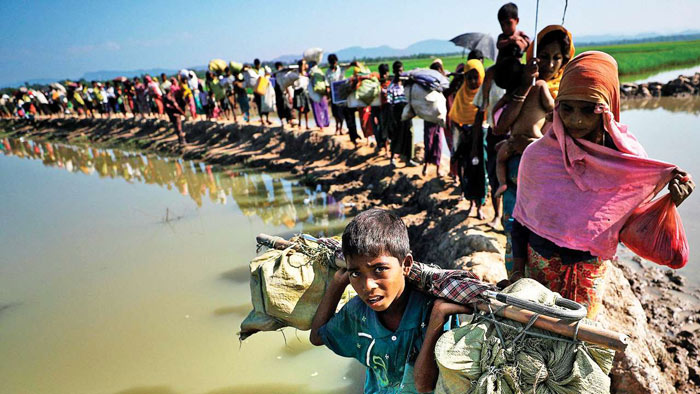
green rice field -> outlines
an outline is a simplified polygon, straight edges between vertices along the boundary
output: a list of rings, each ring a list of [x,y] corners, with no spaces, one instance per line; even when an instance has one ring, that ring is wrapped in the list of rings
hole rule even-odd
[[[624,75],[641,74],[672,67],[690,65],[700,63],[700,40],[692,41],[656,42],[602,46],[590,46],[577,48],[577,54],[584,51],[593,50],[597,50],[605,52],[613,56],[617,61],[620,75]]]
[[[691,41],[655,42],[629,44],[576,47],[576,54],[586,51],[595,50],[605,52],[611,55],[617,60],[620,76],[641,76],[665,69],[681,66],[692,65],[700,63],[700,40]],[[446,70],[454,71],[458,64],[467,60],[460,55],[451,55],[447,56],[439,56],[402,59],[406,70],[421,67],[428,67],[435,57],[440,57],[443,61]],[[387,59],[382,61],[367,63],[372,71],[377,71],[379,63],[386,63],[390,64],[396,59]],[[486,58],[485,67],[490,66],[494,62]]]

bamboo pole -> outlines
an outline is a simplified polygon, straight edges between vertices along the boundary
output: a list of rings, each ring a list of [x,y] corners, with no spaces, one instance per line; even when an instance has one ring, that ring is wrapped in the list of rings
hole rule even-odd
[[[628,337],[621,333],[580,323],[577,338],[582,341],[598,345],[618,351],[624,352],[628,344]],[[506,307],[496,313],[499,316],[522,323],[527,324],[535,313],[526,309],[504,304],[495,300],[489,300],[489,303],[480,303],[476,305],[478,309],[484,312],[489,312],[489,304],[492,310],[497,310],[504,306]],[[532,326],[570,338],[574,338],[577,323],[576,321],[564,320],[542,315],[540,315]]]
[[[628,344],[628,337],[621,333],[592,326],[580,323],[576,338],[583,341],[598,345],[618,351],[624,351]],[[502,310],[498,311],[497,315],[512,320],[527,324],[536,313],[526,309],[504,304],[499,301],[489,299],[489,303],[480,303],[476,304],[478,309],[485,312],[489,312],[489,304],[492,310],[498,310],[505,306]],[[532,326],[573,339],[575,335],[577,322],[568,320],[559,319],[543,315],[540,315]],[[260,243],[276,249],[286,249],[294,244],[280,237],[263,234],[259,234],[255,239]]]

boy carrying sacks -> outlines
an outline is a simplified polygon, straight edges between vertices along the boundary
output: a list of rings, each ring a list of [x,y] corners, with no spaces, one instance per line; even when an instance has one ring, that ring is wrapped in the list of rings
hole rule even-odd
[[[573,56],[575,51],[570,33],[561,25],[549,25],[538,34],[537,58],[533,57],[532,48],[528,49],[527,60],[518,85],[514,80],[502,74],[516,75],[515,69],[519,67],[519,58],[506,58],[496,65],[497,80],[511,79],[506,85],[507,93],[494,109],[496,121],[495,134],[505,134],[510,130],[510,137],[498,148],[497,165],[497,174],[499,185],[496,196],[503,194],[507,188],[506,182],[508,158],[521,153],[528,145],[541,137],[546,115],[554,109],[554,104],[564,67]],[[531,81],[536,78],[534,86]]]
[[[326,292],[313,319],[310,340],[316,346],[325,345],[340,356],[355,358],[367,367],[364,393],[404,393],[429,392],[434,389],[439,374],[434,354],[435,345],[449,316],[453,314],[472,312],[469,307],[452,303],[423,294],[407,285],[406,277],[413,263],[406,226],[396,215],[382,209],[371,209],[360,214],[347,225],[342,237],[342,248],[348,268],[337,271]],[[339,301],[348,283],[359,293],[339,311],[335,313]]]

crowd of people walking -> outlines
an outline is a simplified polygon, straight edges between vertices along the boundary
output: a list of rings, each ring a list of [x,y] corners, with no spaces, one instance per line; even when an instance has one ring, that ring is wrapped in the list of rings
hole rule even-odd
[[[619,209],[613,199],[588,207],[585,202],[596,201],[597,191],[612,180],[603,169],[633,154],[641,158],[630,167],[643,165],[644,149],[619,126],[619,82],[614,58],[599,52],[586,52],[576,57],[571,33],[561,25],[549,25],[537,34],[535,47],[527,35],[518,29],[518,7],[510,2],[499,9],[498,18],[502,31],[497,40],[498,55],[494,65],[485,70],[483,55],[476,49],[453,71],[445,70],[442,60],[435,58],[429,68],[452,80],[441,93],[446,101],[447,116],[445,124],[424,120],[423,175],[434,165],[438,176],[451,176],[478,219],[485,219],[481,209],[490,195],[495,213],[491,223],[494,227],[502,225],[507,235],[506,265],[513,278],[530,275],[564,296],[585,304],[593,318],[600,304],[606,259],[611,258],[610,244],[603,249],[596,242],[610,241],[616,246],[619,230],[604,220],[619,222],[629,216],[631,209],[651,198],[666,183],[676,203],[680,204],[695,187],[685,172],[672,166],[660,168],[658,177],[647,181],[654,187],[622,198],[632,202]],[[41,89],[22,88],[1,97],[0,108],[3,117],[33,118],[37,116],[124,117],[170,119],[182,145],[187,143],[181,122],[201,119],[251,122],[254,113],[262,125],[271,126],[270,113],[277,113],[281,125],[309,129],[309,111],[321,133],[334,119],[336,135],[346,132],[357,148],[364,140],[393,165],[416,166],[412,120],[403,116],[412,96],[407,90],[403,62],[381,63],[375,75],[360,63],[340,64],[337,55],[330,54],[324,71],[319,60],[302,59],[292,68],[277,62],[270,67],[255,59],[251,65],[216,63],[202,76],[185,68],[176,75],[144,76],[103,82],[54,84]],[[335,99],[334,85],[346,79],[356,86],[375,77],[380,91],[375,101],[354,107]],[[583,173],[576,161],[594,154],[600,161],[599,166]],[[577,202],[588,209],[579,222],[565,220],[578,208],[561,202]],[[532,156],[548,149],[565,158],[564,163],[550,162],[554,156]],[[541,183],[525,182],[526,188],[518,191],[520,178],[542,177]],[[449,150],[449,169],[443,171],[443,139]],[[559,224],[545,217],[548,212],[559,212]],[[287,72],[297,73],[293,81],[287,81]],[[557,195],[548,192],[551,185],[557,185]]]

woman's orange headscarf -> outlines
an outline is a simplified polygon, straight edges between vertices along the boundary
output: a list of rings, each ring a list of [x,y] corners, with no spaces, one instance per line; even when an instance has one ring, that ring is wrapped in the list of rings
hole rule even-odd
[[[610,55],[600,52],[583,52],[569,62],[563,74],[558,102],[566,100],[581,100],[600,104],[595,110],[601,114],[606,135],[614,143],[614,148],[581,138],[573,138],[568,134],[558,111],[559,102],[553,113],[553,120],[544,132],[544,136],[527,147],[523,153],[519,167],[517,197],[513,217],[532,231],[562,247],[589,252],[595,256],[607,259],[615,255],[621,230],[632,213],[640,204],[647,202],[671,180],[676,165],[649,159],[643,147],[625,125],[619,122],[619,85],[616,62]]]
[[[473,103],[473,100],[479,89],[469,89],[466,79],[456,94],[454,103],[449,113],[450,119],[454,122],[461,125],[465,125],[473,123],[478,109]],[[479,87],[483,83],[485,72],[481,60],[473,59],[468,61],[464,70],[465,75],[473,70],[477,71],[479,78]]]
[[[569,40],[570,47],[569,48],[568,59],[570,60],[574,57],[575,49],[571,33],[567,29],[560,25],[549,25],[540,31],[537,36],[537,44],[548,34],[555,31],[560,31],[566,34]],[[568,63],[563,63],[557,74],[552,77],[549,81],[546,81],[553,98],[556,98],[558,94],[560,82],[566,65]],[[534,50],[532,43],[527,50],[526,59],[528,63],[534,56],[533,52]]]
[[[569,62],[561,78],[561,88],[556,102],[563,100],[578,100],[599,103],[607,105],[608,109],[614,116],[615,121],[620,121],[619,102],[620,104],[618,70],[617,63],[613,57],[605,53],[597,51],[588,51],[577,56]]]

